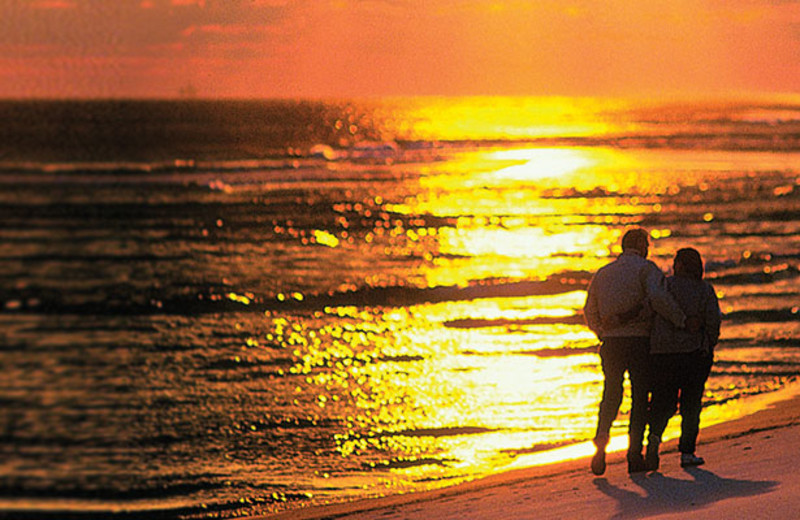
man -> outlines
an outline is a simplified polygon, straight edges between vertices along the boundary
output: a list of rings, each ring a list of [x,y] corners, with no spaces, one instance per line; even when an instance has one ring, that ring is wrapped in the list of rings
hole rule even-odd
[[[647,423],[649,379],[648,375],[650,335],[652,309],[680,328],[684,327],[686,317],[677,304],[665,289],[663,272],[652,262],[646,259],[649,251],[649,237],[647,232],[639,227],[625,233],[622,240],[622,254],[595,274],[589,286],[584,311],[587,324],[601,341],[600,354],[604,379],[604,387],[598,415],[598,423],[594,441],[596,452],[590,465],[594,475],[602,475],[606,468],[605,449],[608,444],[611,426],[617,415],[622,400],[624,373],[628,372],[631,384],[632,402],[629,425],[629,446],[627,456],[629,474],[647,470],[642,454],[644,433]]]

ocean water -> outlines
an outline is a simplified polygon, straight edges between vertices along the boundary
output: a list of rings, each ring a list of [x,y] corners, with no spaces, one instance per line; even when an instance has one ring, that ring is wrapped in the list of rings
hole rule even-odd
[[[0,103],[0,363],[0,518],[103,517],[113,512],[157,518],[232,518],[345,500],[445,486],[531,463],[551,449],[591,440],[602,384],[596,340],[583,324],[582,307],[590,275],[617,254],[620,235],[631,225],[645,226],[654,238],[650,257],[666,271],[680,246],[700,249],[724,311],[722,337],[706,394],[705,424],[738,416],[752,403],[796,381],[800,370],[800,100],[787,98],[669,103],[558,98],[417,98],[327,101],[40,101]],[[613,433],[625,437],[627,401]]]

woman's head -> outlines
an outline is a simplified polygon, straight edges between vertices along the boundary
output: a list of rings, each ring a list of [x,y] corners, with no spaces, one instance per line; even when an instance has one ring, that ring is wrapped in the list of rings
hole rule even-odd
[[[683,276],[699,280],[703,278],[704,269],[702,259],[700,253],[693,248],[683,248],[678,251],[674,259],[673,267],[676,275]]]

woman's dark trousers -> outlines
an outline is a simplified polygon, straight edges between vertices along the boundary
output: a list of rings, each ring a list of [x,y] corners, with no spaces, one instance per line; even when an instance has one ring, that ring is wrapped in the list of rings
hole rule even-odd
[[[650,424],[650,433],[660,439],[669,421],[679,405],[681,419],[681,435],[679,443],[680,453],[694,454],[696,447],[705,384],[711,370],[712,358],[704,353],[698,351],[692,353],[670,354],[652,354],[652,396]]]

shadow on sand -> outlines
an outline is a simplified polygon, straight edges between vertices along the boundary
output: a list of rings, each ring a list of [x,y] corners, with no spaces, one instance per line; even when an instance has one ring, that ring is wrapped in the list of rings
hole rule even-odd
[[[632,519],[667,513],[677,513],[697,510],[727,498],[752,496],[767,493],[776,489],[779,483],[775,481],[753,481],[722,478],[709,471],[694,467],[684,469],[694,480],[671,478],[657,472],[649,474],[636,474],[631,477],[632,481],[644,490],[643,494],[613,486],[604,478],[595,478],[594,483],[598,490],[618,501],[618,512],[610,518],[619,519]]]

